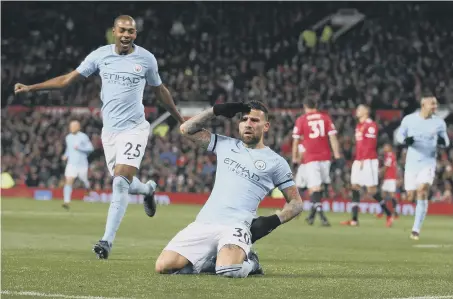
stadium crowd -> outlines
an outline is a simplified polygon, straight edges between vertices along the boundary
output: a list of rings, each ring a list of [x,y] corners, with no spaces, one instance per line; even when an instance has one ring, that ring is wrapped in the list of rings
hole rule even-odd
[[[384,3],[351,4],[366,15],[366,19],[336,41],[311,48],[297,46],[301,31],[310,27],[327,15],[345,7],[345,3],[242,3],[228,4],[196,2],[178,4],[178,9],[168,3],[142,3],[126,3],[126,12],[136,17],[139,34],[137,43],[153,52],[158,59],[162,79],[169,88],[176,102],[206,101],[212,104],[217,102],[259,99],[272,108],[301,108],[304,92],[317,89],[321,97],[321,108],[335,115],[334,120],[340,133],[340,140],[345,158],[349,161],[353,158],[353,141],[355,121],[347,112],[360,103],[367,103],[374,109],[401,109],[406,114],[416,109],[421,92],[426,89],[431,90],[446,108],[453,112],[453,46],[449,41],[453,36],[453,22],[444,7],[436,4]],[[109,28],[115,16],[125,12],[125,3],[29,3],[26,10],[18,3],[11,2],[4,5],[8,11],[2,32],[2,105],[100,107],[99,91],[100,78],[92,78],[61,92],[42,92],[14,97],[13,86],[17,81],[26,84],[42,81],[75,68],[90,51],[107,42]],[[2,171],[10,172],[18,184],[53,187],[62,185],[64,166],[62,156],[67,125],[71,116],[35,111],[11,113],[2,108]],[[175,127],[165,134],[152,136],[140,172],[142,180],[151,177],[157,178],[161,191],[208,192],[214,180],[215,157],[194,149],[189,141],[182,140]],[[111,181],[106,168],[100,139],[101,119],[90,115],[79,116],[83,129],[91,138],[96,151],[91,154],[90,177],[94,189],[110,188]],[[266,138],[269,146],[289,158],[291,150],[291,130],[297,115],[283,112],[272,114],[272,129]],[[452,200],[453,152],[452,147],[440,153],[433,197],[439,200]],[[332,196],[348,196],[349,169],[348,165],[333,172]],[[380,121],[380,145],[391,140],[399,119]],[[216,133],[237,134],[233,123],[216,121],[211,126]],[[149,106],[157,105],[151,91],[145,91],[144,105]],[[398,150],[399,167],[404,160],[404,150]],[[149,119],[154,120],[158,114],[150,114]],[[453,138],[453,128],[450,124],[449,133]]]
[[[65,149],[64,138],[67,133],[68,120],[75,118],[81,121],[83,131],[90,136],[95,150],[90,156],[90,165],[89,178],[94,190],[108,190],[111,185],[111,178],[106,167],[100,138],[101,128],[101,119],[90,114],[82,115],[60,114],[36,111],[16,112],[13,117],[4,118],[2,126],[2,170],[11,173],[17,184],[35,187],[62,187],[64,183],[63,175],[65,164],[61,159]],[[209,192],[214,181],[216,165],[216,156],[194,147],[191,142],[181,137],[176,126],[175,129],[162,132],[157,129],[149,141],[139,176],[144,182],[151,177],[157,181],[161,190],[171,192]],[[350,116],[338,116],[333,118],[340,133],[339,137],[344,157],[348,162],[343,169],[332,167],[332,184],[329,196],[349,197],[349,180],[351,160],[354,156],[353,133],[353,122]],[[266,137],[266,143],[274,150],[280,153],[290,161],[291,157],[291,134],[296,115],[277,112],[271,116],[271,130]],[[446,150],[442,150],[438,158],[437,178],[434,187],[433,197],[438,200],[452,200],[453,156],[453,147]],[[211,130],[215,133],[238,136],[236,120],[230,121],[216,120],[211,123]],[[397,152],[400,172],[405,159],[405,150],[401,150]],[[380,145],[391,140],[387,134],[380,134]],[[448,134],[453,138],[453,131],[451,127]],[[398,186],[402,185],[401,175]],[[83,186],[78,181],[79,187]]]

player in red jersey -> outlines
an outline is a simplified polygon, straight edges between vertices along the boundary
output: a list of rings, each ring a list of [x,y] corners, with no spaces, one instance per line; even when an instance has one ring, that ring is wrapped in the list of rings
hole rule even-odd
[[[397,165],[396,156],[394,152],[391,144],[385,144],[383,148],[384,152],[384,165],[380,171],[383,175],[383,182],[381,186],[381,191],[382,189],[384,199],[391,199],[393,208],[393,214],[394,218],[398,217],[398,214],[396,210],[397,205],[396,194],[395,194],[397,186]],[[383,216],[382,211],[378,216],[379,218]]]
[[[339,143],[336,134],[337,132],[331,118],[327,115],[317,110],[317,103],[315,95],[309,95],[304,102],[304,106],[305,114],[301,116],[297,119],[293,132],[293,163],[300,163],[304,165],[305,177],[308,188],[311,196],[312,206],[311,212],[306,220],[311,226],[315,219],[317,211],[321,218],[323,226],[331,226],[322,210],[321,200],[322,196],[322,188],[323,184],[330,184],[330,178],[331,152],[329,142],[332,146],[335,159],[340,159]],[[303,156],[303,161],[297,161],[297,150],[300,141],[305,149]]]
[[[387,225],[389,228],[394,220],[381,195],[377,190],[378,182],[378,167],[379,167],[377,151],[377,140],[378,128],[376,123],[369,118],[370,111],[368,106],[363,105],[359,105],[356,110],[356,116],[359,122],[356,127],[355,132],[356,146],[355,159],[353,163],[351,172],[352,202],[352,219],[341,223],[342,225],[358,226],[358,216],[360,197],[360,187],[366,187],[368,194],[372,196],[379,202],[382,209],[387,216]]]

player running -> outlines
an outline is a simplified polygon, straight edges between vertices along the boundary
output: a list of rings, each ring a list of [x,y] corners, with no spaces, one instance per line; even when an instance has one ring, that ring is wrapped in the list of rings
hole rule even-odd
[[[404,178],[404,185],[408,195],[408,200],[413,201],[415,196],[417,200],[415,215],[415,219],[410,238],[414,240],[418,240],[424,219],[428,210],[428,194],[435,177],[437,150],[437,146],[442,147],[448,147],[450,143],[447,133],[445,121],[439,117],[435,115],[437,108],[437,99],[431,95],[427,95],[422,98],[421,103],[421,110],[404,117],[396,137],[397,141],[408,146],[406,158]]]
[[[158,273],[166,274],[173,273],[200,273],[216,258],[215,271],[217,275],[242,278],[261,270],[256,254],[250,251],[252,242],[251,230],[253,234],[253,241],[260,239],[282,224],[296,217],[302,210],[303,204],[292,177],[291,169],[285,159],[263,144],[264,133],[269,131],[268,110],[264,105],[256,100],[248,104],[238,103],[217,104],[185,122],[181,127],[182,134],[204,149],[217,155],[217,166],[216,179],[210,197],[197,216],[195,221],[178,233],[168,244],[157,259],[155,268]],[[208,121],[220,115],[231,118],[239,112],[243,112],[239,125],[240,140],[211,133],[203,128]],[[274,187],[279,187],[288,203],[281,211],[270,216],[254,218],[259,204]]]
[[[69,205],[71,201],[72,187],[75,179],[78,178],[82,181],[86,189],[90,190],[90,183],[88,179],[88,156],[94,149],[92,144],[87,135],[80,131],[80,123],[74,119],[69,125],[69,129],[70,133],[65,137],[66,145],[66,150],[61,160],[68,161],[65,170],[65,184],[63,189],[64,199],[63,207],[69,210]]]
[[[95,244],[93,250],[99,259],[107,259],[109,255],[115,236],[127,208],[129,200],[129,194],[144,194],[144,205],[146,214],[151,217],[155,214],[156,206],[154,195],[156,185],[155,181],[149,181],[145,184],[135,177],[145,152],[150,131],[150,126],[145,117],[142,101],[145,84],[152,86],[158,100],[162,103],[175,119],[182,123],[183,119],[179,113],[168,90],[163,84],[159,75],[157,61],[153,54],[141,47],[134,44],[137,34],[135,21],[132,17],[123,15],[116,18],[114,22],[113,33],[115,40],[115,44],[103,46],[90,53],[77,69],[65,75],[51,79],[42,83],[28,86],[20,83],[15,85],[15,93],[43,90],[64,88],[82,78],[87,77],[94,73],[99,72],[102,82],[101,94],[103,123],[102,140],[106,160],[109,171],[113,177],[112,192],[112,198],[107,218],[105,233],[101,240]]]
[[[377,189],[378,183],[378,169],[379,167],[377,151],[377,140],[378,128],[376,123],[369,118],[370,111],[368,106],[363,105],[359,105],[356,110],[356,116],[359,122],[356,127],[355,132],[356,144],[355,159],[353,163],[351,172],[352,202],[352,219],[340,223],[343,225],[358,226],[358,217],[360,198],[360,187],[366,187],[367,193],[375,198],[380,204],[382,211],[386,214],[387,218],[386,226],[390,228],[393,222],[393,218],[380,193]]]
[[[303,138],[302,143],[305,149],[303,156],[303,168],[305,172],[305,179],[311,196],[312,206],[310,214],[306,220],[309,225],[313,225],[317,211],[321,218],[322,226],[331,226],[322,210],[321,200],[323,189],[323,184],[330,184],[330,180],[331,152],[329,142],[330,141],[335,159],[340,159],[340,153],[338,140],[336,136],[337,131],[330,117],[326,114],[322,113],[317,110],[317,102],[314,95],[309,95],[304,102],[304,106],[305,114],[299,117],[296,122],[293,132],[293,163],[297,163],[297,155],[298,145]]]
[[[396,156],[394,152],[391,144],[385,144],[383,148],[384,152],[384,165],[380,171],[383,175],[383,182],[381,186],[381,191],[382,189],[384,199],[391,199],[393,210],[393,217],[396,218],[399,216],[396,210],[397,206],[396,194],[397,182],[397,165]],[[377,215],[379,219],[383,216],[382,212]]]

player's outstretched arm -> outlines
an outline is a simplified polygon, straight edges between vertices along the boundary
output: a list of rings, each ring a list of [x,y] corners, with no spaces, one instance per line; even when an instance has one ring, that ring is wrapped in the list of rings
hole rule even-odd
[[[44,82],[32,85],[26,85],[19,83],[15,84],[14,90],[15,94],[33,91],[44,90],[59,89],[64,88],[73,83],[82,77],[78,71],[74,69],[74,71],[64,75],[48,80]]]
[[[252,237],[252,243],[253,243],[269,234],[275,229],[282,224],[287,222],[294,218],[302,212],[303,208],[303,202],[298,191],[297,186],[293,185],[282,190],[281,190],[287,202],[287,203],[283,209],[275,214],[267,217],[263,216],[254,219],[251,225],[250,230]]]
[[[303,210],[303,202],[300,196],[298,189],[295,185],[286,188],[282,190],[282,192],[287,202],[287,203],[281,211],[277,212],[277,214],[281,222],[281,223],[285,223],[289,221],[299,215]]]
[[[209,145],[211,138],[211,133],[203,128],[210,119],[216,118],[214,113],[213,108],[208,108],[210,109],[205,110],[199,114],[191,118],[182,124],[180,128],[182,135],[188,138],[194,142],[198,146],[207,149]]]
[[[162,103],[165,108],[172,116],[174,118],[180,123],[184,123],[184,119],[180,114],[177,108],[169,91],[163,84],[159,84],[161,85],[154,87],[154,89],[157,99]]]
[[[234,117],[238,113],[248,113],[251,109],[249,105],[242,103],[226,103],[222,104],[217,104],[210,108],[193,117],[187,121],[183,123],[180,127],[181,133],[193,141],[199,146],[207,150],[211,139],[211,133],[203,128],[209,120],[213,119],[217,116],[224,116],[230,118]]]

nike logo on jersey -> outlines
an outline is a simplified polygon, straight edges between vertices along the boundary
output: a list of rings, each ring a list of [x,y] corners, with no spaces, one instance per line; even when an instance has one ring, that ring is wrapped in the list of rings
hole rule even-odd
[[[230,150],[235,153],[240,153],[240,152],[233,149]]]

